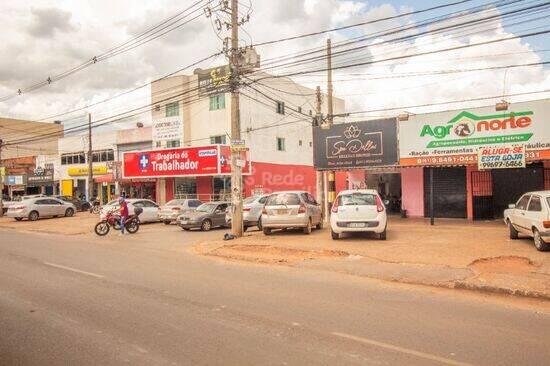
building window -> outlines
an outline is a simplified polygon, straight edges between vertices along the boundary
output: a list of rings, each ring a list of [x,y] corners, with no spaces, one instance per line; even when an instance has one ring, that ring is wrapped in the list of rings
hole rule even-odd
[[[169,140],[171,141],[167,141],[167,148],[175,148],[180,147],[180,140]]]
[[[226,135],[219,135],[217,136],[211,136],[210,139],[210,143],[213,144],[226,144]]]
[[[302,146],[302,140],[299,140],[299,146]]]
[[[298,113],[302,113],[302,108],[300,105],[297,109]]]
[[[107,150],[96,151],[92,152],[92,162],[103,162],[114,161],[114,151],[111,149]]]
[[[225,109],[225,94],[216,94],[218,95],[214,95],[210,96],[210,111],[222,109]]]
[[[276,112],[279,114],[285,114],[285,103],[283,102],[277,101]]]
[[[165,115],[166,117],[177,116],[179,115],[179,102],[175,102],[171,103],[167,103],[165,107]]]
[[[283,138],[277,138],[277,150],[280,151],[285,151],[285,139]]]
[[[82,164],[86,163],[85,154],[82,152],[78,153],[72,153],[62,154],[61,157],[61,164],[64,165],[78,164]]]

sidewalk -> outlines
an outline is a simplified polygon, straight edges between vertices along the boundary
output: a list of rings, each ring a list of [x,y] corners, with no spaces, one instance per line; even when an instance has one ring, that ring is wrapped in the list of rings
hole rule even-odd
[[[383,280],[450,288],[460,288],[530,297],[550,299],[550,253],[537,252],[531,239],[509,240],[507,227],[501,221],[472,223],[462,220],[436,220],[436,225],[432,227],[427,220],[391,218],[388,227],[388,240],[382,241],[366,236],[347,237],[337,241],[330,239],[329,230],[315,231],[309,236],[294,231],[276,232],[268,237],[257,231],[248,233],[240,240],[207,242],[196,246],[195,251],[199,254],[249,262],[284,265],[333,271]]]

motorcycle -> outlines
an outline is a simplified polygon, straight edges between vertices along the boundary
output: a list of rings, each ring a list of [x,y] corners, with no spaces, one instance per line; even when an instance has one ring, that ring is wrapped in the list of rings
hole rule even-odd
[[[95,225],[94,232],[99,236],[103,236],[107,235],[112,227],[116,230],[121,230],[120,221],[120,215],[113,211],[107,213],[105,218],[101,221]],[[125,228],[127,232],[131,234],[135,234],[139,229],[140,223],[139,216],[142,212],[142,208],[136,208],[133,215],[128,216],[125,222]]]

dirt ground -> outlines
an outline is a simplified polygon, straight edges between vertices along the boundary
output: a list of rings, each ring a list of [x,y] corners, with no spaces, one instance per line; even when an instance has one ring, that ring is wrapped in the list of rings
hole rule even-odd
[[[232,241],[205,242],[195,247],[196,252],[203,255],[220,257],[232,260],[286,265],[329,270],[392,281],[449,287],[457,287],[528,296],[550,298],[550,253],[538,252],[534,247],[531,239],[509,240],[506,226],[501,221],[471,222],[463,220],[436,220],[436,226],[430,226],[428,220],[391,218],[388,227],[388,240],[382,241],[368,235],[347,236],[340,240],[332,240],[328,229],[313,232],[310,236],[297,231],[276,232],[268,237],[257,231],[247,232],[244,238]]]

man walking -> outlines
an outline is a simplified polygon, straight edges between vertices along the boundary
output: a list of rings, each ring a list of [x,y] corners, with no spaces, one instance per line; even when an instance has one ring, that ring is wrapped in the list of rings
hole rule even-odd
[[[129,215],[129,212],[127,203],[123,197],[119,198],[120,209],[119,214],[120,212],[120,221],[121,229],[120,234],[123,235],[125,234],[125,222]]]

